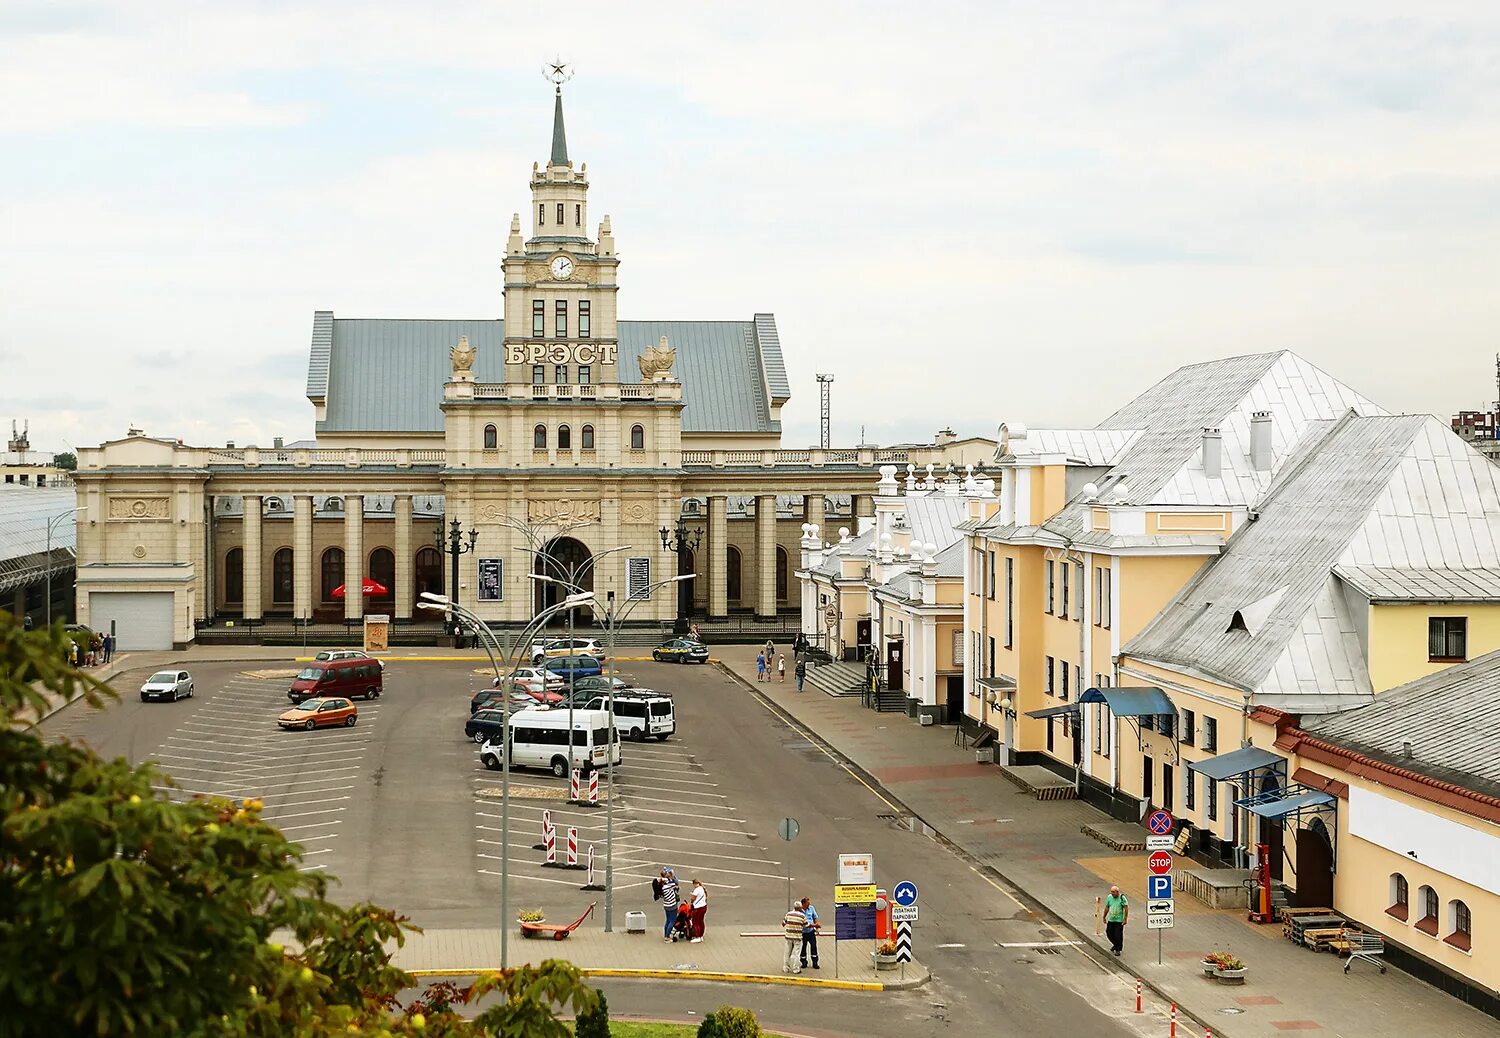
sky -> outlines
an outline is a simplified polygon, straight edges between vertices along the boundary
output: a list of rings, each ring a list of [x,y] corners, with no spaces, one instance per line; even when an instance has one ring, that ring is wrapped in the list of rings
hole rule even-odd
[[[493,318],[501,313],[500,264],[511,214],[527,208],[530,165],[548,155],[552,97],[540,67],[556,54],[578,72],[565,90],[570,157],[589,166],[592,219],[611,214],[621,261],[620,315],[627,319],[741,319],[775,313],[794,394],[782,417],[788,448],[817,440],[817,372],[833,372],[833,443],[926,441],[945,425],[964,435],[993,435],[998,422],[1086,428],[1184,362],[1290,348],[1392,411],[1448,413],[1493,402],[1500,307],[1500,5],[1479,3],[860,3],[549,5],[480,3],[98,3],[7,0],[0,11],[0,419],[29,419],[33,444],[55,450],[121,436],[129,424],[192,443],[261,443],[313,435],[304,382],[313,310],[349,317]]]

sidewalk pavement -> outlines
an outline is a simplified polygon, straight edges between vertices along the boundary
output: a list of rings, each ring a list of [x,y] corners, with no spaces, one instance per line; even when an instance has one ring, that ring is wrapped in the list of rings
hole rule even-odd
[[[1081,826],[1106,816],[1078,800],[1038,801],[1020,792],[994,765],[975,764],[973,752],[955,745],[952,726],[923,727],[903,714],[879,713],[862,707],[858,697],[833,697],[811,687],[799,695],[794,684],[755,682],[755,646],[721,646],[724,665],[862,771],[946,840],[1009,880],[1062,919],[1109,960],[1108,941],[1095,933],[1095,899],[1116,882],[1134,905],[1121,970],[1141,979],[1212,1027],[1215,1035],[1250,1038],[1302,1031],[1347,1035],[1443,1035],[1447,1038],[1492,1038],[1500,1029],[1494,1019],[1393,967],[1385,974],[1359,963],[1345,976],[1341,959],[1295,946],[1283,938],[1281,926],[1251,924],[1243,911],[1213,910],[1185,894],[1176,899],[1175,928],[1164,932],[1162,965],[1157,966],[1157,940],[1145,930],[1145,854],[1115,853],[1079,831]],[[1202,975],[1198,962],[1212,951],[1229,951],[1246,961],[1250,969],[1244,988],[1228,987]]]
[[[553,959],[568,960],[588,976],[724,981],[877,991],[915,987],[930,978],[926,967],[915,962],[895,971],[877,972],[869,955],[871,942],[844,942],[835,971],[834,942],[826,940],[820,970],[807,969],[793,976],[781,972],[786,939],[779,934],[746,936],[736,927],[709,925],[703,943],[664,943],[661,938],[659,913],[651,913],[645,934],[607,933],[597,926],[581,927],[563,941],[521,938],[517,928],[511,931],[508,953],[511,966]],[[500,939],[498,929],[493,928],[431,929],[410,936],[393,957],[395,965],[419,976],[468,976],[500,967]],[[285,933],[278,938],[290,944]]]

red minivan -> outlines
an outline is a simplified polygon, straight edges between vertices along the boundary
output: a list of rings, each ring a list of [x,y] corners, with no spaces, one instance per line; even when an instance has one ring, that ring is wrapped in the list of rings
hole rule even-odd
[[[338,696],[369,699],[377,698],[383,690],[383,671],[379,662],[369,658],[344,658],[309,663],[292,681],[288,694],[290,700],[297,704],[314,697]]]

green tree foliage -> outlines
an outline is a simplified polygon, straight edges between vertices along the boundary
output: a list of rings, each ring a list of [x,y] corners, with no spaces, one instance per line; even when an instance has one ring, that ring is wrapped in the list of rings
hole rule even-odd
[[[762,1031],[755,1013],[749,1009],[727,1005],[722,1005],[715,1013],[720,1034],[725,1038],[761,1038]]]
[[[68,471],[72,471],[76,470],[77,462],[75,453],[70,451],[55,453],[53,459],[53,463],[57,468]]]
[[[718,1021],[716,1013],[710,1012],[701,1021],[695,1038],[724,1038],[724,1032]]]
[[[575,1038],[611,1038],[607,1001],[605,996],[601,991],[598,995],[597,1005],[577,1015],[575,1028]]]
[[[260,802],[207,797],[174,803],[157,788],[171,781],[153,766],[103,760],[86,747],[68,742],[47,744],[23,723],[57,700],[81,696],[98,707],[114,695],[104,685],[62,663],[66,638],[60,627],[26,633],[10,614],[0,613],[0,1007],[0,1032],[18,1038],[71,1034],[251,1038],[328,1038],[353,1034],[566,1038],[557,1012],[587,1013],[597,998],[570,964],[554,961],[486,976],[470,988],[433,993],[403,1009],[396,997],[414,981],[391,964],[388,946],[411,928],[401,916],[374,905],[339,906],[327,899],[328,877],[299,869],[301,850],[259,817]],[[472,1022],[462,1020],[453,1009],[494,991],[501,997]]]

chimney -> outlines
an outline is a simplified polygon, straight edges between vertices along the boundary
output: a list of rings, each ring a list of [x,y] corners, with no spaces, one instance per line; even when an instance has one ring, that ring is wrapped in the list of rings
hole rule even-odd
[[[1401,755],[1403,758],[1410,759],[1414,758],[1413,742],[1409,739],[1403,739],[1401,742]]]
[[[284,441],[283,437],[278,436],[273,438],[273,448],[277,450],[283,449],[284,445]]]
[[[938,431],[934,440],[934,445],[940,447],[955,442],[957,438],[955,432],[950,428],[946,427]]]
[[[1272,413],[1268,410],[1253,412],[1250,427],[1250,443],[1249,454],[1252,468],[1256,471],[1269,472],[1272,467]]]
[[[226,442],[226,449],[235,449],[235,442],[231,440]]]
[[[1220,429],[1206,426],[1203,430],[1202,449],[1203,468],[1206,477],[1216,479],[1222,476],[1222,439]]]

